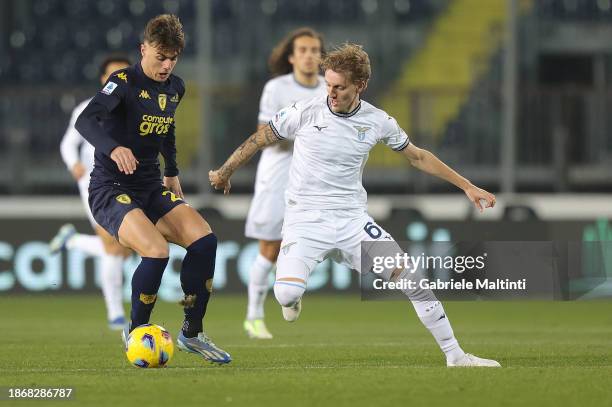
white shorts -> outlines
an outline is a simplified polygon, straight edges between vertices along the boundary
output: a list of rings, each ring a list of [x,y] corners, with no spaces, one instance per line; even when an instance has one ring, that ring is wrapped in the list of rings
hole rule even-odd
[[[328,257],[361,273],[361,242],[380,241],[395,242],[392,237],[369,216],[365,210],[311,210],[288,208],[285,214],[285,222],[283,228],[283,238],[277,264],[277,278],[287,277],[304,278],[299,272],[293,276],[293,270],[284,269],[283,264],[285,259],[299,259],[306,265],[309,276],[317,265]]]
[[[80,178],[77,183],[80,193],[81,199],[83,203],[85,211],[90,222],[95,231],[96,226],[98,225],[93,216],[91,210],[89,206],[88,197],[89,197],[88,190],[90,179],[89,172]]]
[[[260,240],[277,241],[282,239],[282,228],[285,208],[284,197],[284,190],[265,191],[257,190],[251,203],[247,217],[245,229],[245,236],[249,238]]]

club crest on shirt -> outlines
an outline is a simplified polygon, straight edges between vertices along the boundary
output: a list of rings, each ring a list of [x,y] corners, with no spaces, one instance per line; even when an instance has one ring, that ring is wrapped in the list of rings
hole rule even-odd
[[[370,127],[353,126],[357,131],[358,140],[361,141],[362,141],[365,139],[366,131],[370,129]]]
[[[158,97],[158,102],[159,106],[162,111],[165,110],[167,99],[167,95],[165,94],[159,94]]]

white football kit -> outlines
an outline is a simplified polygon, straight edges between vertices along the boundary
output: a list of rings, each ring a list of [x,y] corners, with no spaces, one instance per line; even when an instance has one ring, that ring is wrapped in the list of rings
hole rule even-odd
[[[326,97],[318,97],[285,108],[277,113],[269,124],[279,139],[294,139],[294,150],[286,196],[286,210],[274,289],[276,298],[281,306],[284,319],[291,322],[296,321],[302,310],[301,299],[305,291],[308,279],[317,264],[327,257],[362,272],[361,251],[362,242],[387,241],[393,244],[370,244],[366,258],[377,252],[386,255],[401,254],[401,249],[389,234],[374,222],[367,212],[367,194],[362,185],[362,173],[370,150],[378,143],[386,144],[394,150],[401,151],[409,145],[409,138],[394,119],[363,100],[353,111],[346,114],[333,113],[328,105]],[[448,366],[477,366],[500,367],[498,362],[466,354],[459,345],[443,307],[431,290],[406,288],[403,292],[411,301],[420,320],[433,336],[446,356]],[[382,277],[389,281],[395,268],[384,271]],[[412,274],[404,269],[396,278],[403,279]],[[365,272],[369,271],[368,259],[364,259]]]
[[[250,238],[269,241],[281,240],[281,233],[285,206],[284,201],[284,194],[288,180],[292,154],[292,150],[288,142],[268,147],[263,150],[258,165],[256,177],[254,196],[246,219],[245,235]],[[300,100],[309,99],[316,95],[325,95],[325,83],[324,78],[320,76],[316,87],[305,87],[297,82],[292,72],[270,80],[265,85],[260,102],[260,108],[258,118],[259,124],[267,124],[279,110]]]
[[[85,173],[77,182],[86,213],[91,225],[95,227],[97,223],[94,219],[89,206],[88,199],[88,188],[90,180],[90,174],[93,169],[95,148],[83,138],[81,134],[75,129],[74,125],[78,117],[88,104],[91,99],[87,99],[75,107],[72,113],[68,127],[62,139],[60,146],[61,157],[70,171],[77,162],[81,162],[85,168]]]
[[[409,143],[408,137],[393,118],[383,111],[362,100],[352,112],[344,114],[331,112],[325,95],[297,103],[280,110],[269,123],[279,139],[294,139],[294,151],[285,199],[286,207],[283,235],[277,269],[277,278],[294,277],[306,280],[308,276],[296,275],[294,269],[282,267],[284,259],[298,259],[305,263],[309,275],[318,263],[329,257],[360,272],[361,266],[361,242],[377,240],[393,241],[392,237],[367,214],[367,194],[362,184],[362,173],[370,150],[378,143],[383,143],[397,151],[405,149]]]

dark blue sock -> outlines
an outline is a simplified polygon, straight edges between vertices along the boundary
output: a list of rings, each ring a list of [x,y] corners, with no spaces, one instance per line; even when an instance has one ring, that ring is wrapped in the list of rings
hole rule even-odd
[[[202,321],[206,312],[207,305],[212,289],[212,283],[214,274],[217,242],[217,238],[213,233],[201,238],[191,244],[187,249],[187,253],[183,261],[180,277],[181,281],[181,285],[185,295],[184,308],[185,319],[183,325],[183,334],[187,337],[193,337],[203,330]]]
[[[132,278],[132,294],[131,301],[132,305],[130,330],[138,326],[149,322],[150,315],[153,309],[161,282],[164,270],[170,258],[153,258],[143,257]]]

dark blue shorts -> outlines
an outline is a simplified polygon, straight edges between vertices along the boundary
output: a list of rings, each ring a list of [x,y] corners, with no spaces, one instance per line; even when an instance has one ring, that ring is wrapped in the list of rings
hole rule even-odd
[[[147,217],[154,225],[162,217],[175,207],[185,202],[160,184],[148,189],[129,189],[122,186],[108,185],[90,185],[89,190],[89,205],[95,220],[101,226],[114,237],[118,238],[118,232],[124,218],[127,213],[136,208],[141,209]]]

